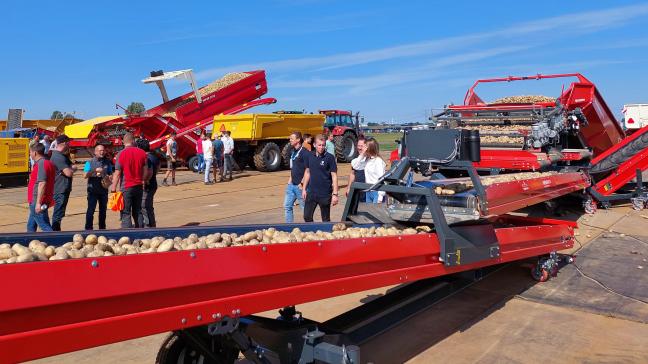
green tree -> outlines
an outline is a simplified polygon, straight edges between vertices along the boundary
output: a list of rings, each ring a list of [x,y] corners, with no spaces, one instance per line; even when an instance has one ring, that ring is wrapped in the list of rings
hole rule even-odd
[[[140,102],[132,102],[127,108],[127,112],[130,114],[139,114],[145,111],[146,110],[144,104]]]
[[[62,119],[64,118],[64,114],[60,111],[58,110],[56,110],[52,112],[50,119],[54,120],[58,119]]]

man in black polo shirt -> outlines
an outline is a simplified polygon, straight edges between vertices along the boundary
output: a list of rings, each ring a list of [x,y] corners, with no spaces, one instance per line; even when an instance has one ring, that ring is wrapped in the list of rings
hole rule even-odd
[[[336,161],[334,156],[326,151],[326,141],[324,135],[317,135],[315,138],[315,154],[308,157],[307,165],[303,181],[304,187],[302,196],[305,201],[304,214],[304,220],[307,222],[312,222],[314,213],[316,206],[320,206],[321,215],[324,222],[330,221],[330,206],[338,204],[338,192],[337,169]]]
[[[304,200],[302,199],[303,183],[303,179],[306,167],[307,159],[310,154],[311,153],[302,146],[302,136],[299,131],[295,131],[290,136],[289,142],[292,147],[290,158],[290,165],[291,173],[285,192],[284,206],[286,223],[291,223],[294,221],[293,212],[295,202],[297,200],[303,211],[304,208]]]
[[[54,231],[61,231],[61,222],[64,216],[72,187],[72,181],[73,175],[77,168],[72,163],[68,155],[68,144],[70,140],[64,133],[55,138],[56,146],[51,155],[50,160],[56,169],[56,174],[54,188],[54,198],[55,204],[52,216],[52,227]]]
[[[98,204],[99,208],[98,219],[98,225],[99,229],[106,229],[106,218],[108,195],[108,188],[114,168],[110,160],[105,157],[105,145],[97,144],[94,150],[94,156],[91,160],[86,162],[84,168],[84,178],[88,179],[87,188],[87,197],[88,205],[86,215],[85,230],[93,230],[93,220],[95,210]]]

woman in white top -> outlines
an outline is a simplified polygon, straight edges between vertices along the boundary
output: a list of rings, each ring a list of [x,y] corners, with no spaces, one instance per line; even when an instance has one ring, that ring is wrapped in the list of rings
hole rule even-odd
[[[366,163],[364,169],[366,183],[370,184],[374,184],[385,174],[386,164],[380,156],[379,153],[379,145],[375,139],[368,139],[366,142],[366,152],[365,150]],[[368,191],[366,194],[366,203],[378,203],[382,202],[385,193],[377,191]]]

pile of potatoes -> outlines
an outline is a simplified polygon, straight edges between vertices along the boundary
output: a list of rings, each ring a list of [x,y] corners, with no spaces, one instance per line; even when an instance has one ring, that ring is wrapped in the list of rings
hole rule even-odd
[[[332,232],[314,231],[301,231],[298,227],[289,232],[278,230],[274,228],[252,231],[240,235],[233,233],[216,233],[203,236],[192,234],[185,238],[180,237],[170,238],[159,236],[143,239],[131,239],[125,236],[117,240],[91,234],[84,236],[80,234],[74,234],[72,241],[58,247],[52,246],[38,240],[33,240],[26,246],[19,244],[0,244],[0,264],[99,257],[187,250],[224,248],[234,246],[289,243],[356,238],[405,235],[430,232],[431,228],[427,226],[400,229],[392,226],[363,228],[349,227],[342,223],[334,224]]]
[[[236,72],[232,73],[228,73],[221,78],[199,89],[198,92],[202,97],[208,96],[207,95],[222,89],[241,80],[251,75],[249,73],[241,72]],[[180,107],[191,102],[195,101],[195,97],[193,95],[176,105],[174,109],[170,110],[162,116],[168,117],[172,117],[177,120],[177,116],[175,110]]]
[[[484,187],[487,187],[496,183],[508,182],[525,180],[546,177],[556,174],[556,172],[524,172],[520,173],[515,173],[492,176],[485,176],[481,177],[481,182]],[[464,181],[451,183],[435,187],[435,194],[440,195],[453,195],[473,188],[473,183],[468,178]]]
[[[556,97],[551,97],[540,95],[521,95],[517,96],[511,96],[500,98],[492,102],[492,104],[506,104],[511,103],[528,104],[537,103],[552,102],[556,101]]]
[[[524,144],[524,136],[517,137],[507,136],[481,135],[480,140],[481,144],[503,144],[520,145]]]

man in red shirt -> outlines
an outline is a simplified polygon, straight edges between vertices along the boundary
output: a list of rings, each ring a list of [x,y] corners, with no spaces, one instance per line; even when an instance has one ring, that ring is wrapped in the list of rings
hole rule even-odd
[[[144,181],[148,181],[150,172],[146,165],[146,152],[135,146],[134,136],[130,133],[126,133],[123,138],[124,149],[117,155],[114,175],[111,188],[111,192],[115,192],[120,184],[124,200],[124,208],[121,212],[121,228],[143,227],[139,224],[142,212],[141,208],[143,193],[143,187]]]
[[[35,232],[39,226],[42,231],[53,231],[49,218],[48,212],[48,208],[54,205],[53,195],[55,175],[56,171],[54,166],[50,161],[45,159],[44,155],[45,145],[38,143],[30,146],[30,157],[34,162],[31,173],[28,186],[27,195],[30,213],[27,224],[27,232]]]

